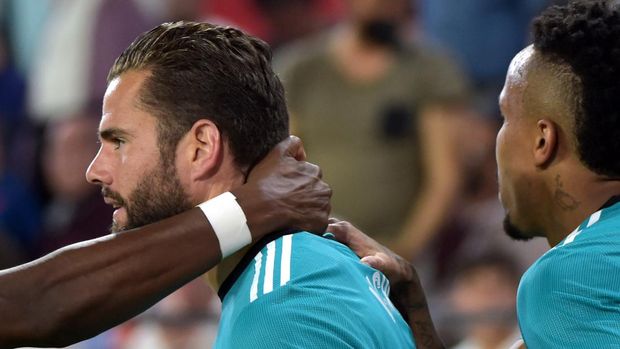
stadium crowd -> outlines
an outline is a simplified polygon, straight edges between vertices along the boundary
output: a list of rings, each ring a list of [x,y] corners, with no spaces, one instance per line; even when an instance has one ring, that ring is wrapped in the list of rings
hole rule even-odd
[[[518,334],[514,299],[520,274],[548,248],[545,240],[515,243],[502,232],[503,209],[497,200],[494,142],[500,119],[497,100],[511,58],[528,42],[528,23],[550,0],[417,0],[0,0],[0,270],[26,262],[68,244],[104,235],[110,228],[112,209],[103,202],[98,187],[86,183],[84,172],[97,151],[96,134],[108,71],[117,56],[141,33],[165,21],[190,20],[235,26],[268,42],[274,51],[275,67],[285,85],[293,133],[303,138],[310,160],[321,166],[326,180],[333,187],[333,215],[349,220],[386,245],[415,262],[424,283],[433,314],[447,344],[460,348],[505,348]],[[197,279],[134,320],[73,347],[82,349],[149,348],[209,348],[217,331],[220,301],[201,279]]]

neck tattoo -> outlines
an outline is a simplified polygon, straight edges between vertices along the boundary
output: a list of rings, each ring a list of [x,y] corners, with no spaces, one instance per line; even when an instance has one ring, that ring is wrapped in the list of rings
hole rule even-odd
[[[554,200],[562,210],[567,211],[571,211],[576,209],[582,203],[576,199],[564,190],[560,175],[558,174],[555,179],[556,179],[556,187],[554,195]]]

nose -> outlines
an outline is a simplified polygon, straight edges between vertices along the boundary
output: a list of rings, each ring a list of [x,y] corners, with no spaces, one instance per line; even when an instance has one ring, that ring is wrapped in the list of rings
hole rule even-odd
[[[103,153],[103,147],[100,147],[98,152],[90,164],[86,171],[86,178],[89,183],[97,185],[111,185],[112,181],[112,177],[107,164],[106,159]]]

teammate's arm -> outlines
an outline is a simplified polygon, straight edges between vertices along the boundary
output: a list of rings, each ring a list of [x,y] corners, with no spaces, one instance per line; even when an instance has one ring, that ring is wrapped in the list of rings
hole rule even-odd
[[[348,222],[331,219],[327,231],[333,233],[338,241],[350,247],[357,255],[361,257],[361,261],[384,273],[390,281],[391,287],[390,298],[403,317],[408,323],[412,331],[417,349],[441,349],[445,348],[435,329],[428,307],[425,295],[415,269],[410,263],[387,248],[366,235]]]
[[[144,227],[65,247],[33,262],[0,272],[0,348],[11,348],[21,346],[64,346],[93,336],[138,314],[179,287],[216,265],[221,259],[219,243],[208,221],[200,210],[196,208],[187,212]],[[298,138],[291,138],[281,143],[260,163],[250,173],[247,183],[233,191],[246,216],[254,241],[275,230],[292,227],[320,232],[326,227],[331,191],[320,179],[320,170],[314,165],[293,158],[303,159],[305,154]]]

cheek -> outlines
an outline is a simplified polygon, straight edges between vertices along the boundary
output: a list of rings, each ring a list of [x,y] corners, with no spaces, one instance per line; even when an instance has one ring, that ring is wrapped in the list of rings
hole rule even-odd
[[[127,149],[127,151],[121,153],[118,159],[118,166],[115,172],[115,178],[119,192],[127,200],[136,188],[137,185],[153,172],[159,164],[159,157],[154,155],[153,152],[143,149]]]
[[[505,130],[505,126],[502,127],[498,132],[496,139],[496,143],[495,152],[497,168],[498,181],[501,186],[505,163],[506,159],[505,148],[505,137],[506,139]]]
[[[497,162],[499,166],[500,159],[500,156],[502,149],[503,134],[504,126],[502,126],[498,132],[496,136],[495,149],[496,162]]]
[[[516,159],[513,158],[509,144],[509,136],[511,135],[504,124],[497,134],[496,143],[496,160],[497,166],[498,188],[498,194],[500,202],[506,207],[508,202],[512,199],[510,194],[513,190],[510,189],[512,180],[511,175],[512,171],[511,169]]]

